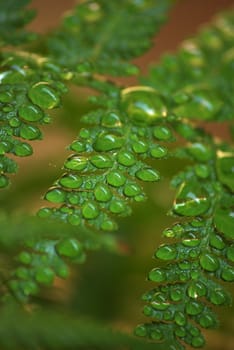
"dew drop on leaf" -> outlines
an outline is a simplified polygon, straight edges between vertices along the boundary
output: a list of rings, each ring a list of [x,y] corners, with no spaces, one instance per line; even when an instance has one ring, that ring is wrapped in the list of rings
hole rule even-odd
[[[210,295],[210,301],[215,305],[220,305],[225,304],[229,301],[228,300],[227,296],[222,289],[215,288],[211,290]]]
[[[126,177],[125,176],[122,172],[118,171],[112,171],[107,174],[107,182],[111,185],[115,187],[119,187],[123,186],[126,181]]]
[[[177,256],[177,249],[176,251],[175,247],[168,245],[161,245],[157,250],[155,253],[155,257],[156,257],[162,260],[172,260],[176,258]]]
[[[42,110],[38,107],[32,104],[25,104],[20,106],[18,112],[20,117],[26,121],[30,121],[33,122],[38,121],[43,118],[44,114]]]
[[[72,225],[76,226],[80,225],[81,221],[81,219],[79,215],[75,214],[72,214],[68,216],[68,223],[70,223]]]
[[[195,301],[189,301],[186,305],[185,310],[187,314],[192,315],[197,315],[202,312],[203,309],[203,305]]]
[[[147,142],[142,140],[139,140],[132,143],[132,148],[134,152],[139,154],[147,152],[148,148],[148,146]]]
[[[46,199],[51,202],[54,203],[63,203],[65,201],[66,197],[66,192],[56,187],[52,188],[46,193],[45,198]]]
[[[148,181],[150,182],[157,181],[161,178],[160,177],[159,173],[155,170],[151,168],[147,168],[139,170],[135,174],[137,178],[143,181]]]
[[[88,162],[87,158],[83,156],[71,156],[65,161],[64,166],[67,169],[71,170],[80,171],[84,170],[87,166]]]
[[[167,114],[167,109],[161,97],[155,89],[149,87],[143,86],[135,86],[137,87],[132,87],[122,90],[122,107],[132,121],[137,124],[144,124],[148,125],[153,123],[159,118],[165,117]]]
[[[180,326],[184,326],[187,322],[185,314],[182,312],[179,311],[175,313],[174,319],[176,324]]]
[[[183,299],[184,297],[184,292],[181,288],[175,287],[171,287],[170,293],[170,297],[172,301],[179,301]]]
[[[9,182],[9,180],[6,176],[2,174],[1,176],[0,174],[0,188],[4,188],[8,186]]]
[[[151,330],[150,333],[150,338],[154,340],[161,340],[163,339],[163,335],[162,331],[158,329],[153,329],[155,330]]]
[[[29,253],[25,251],[24,251],[20,253],[18,258],[21,263],[28,265],[31,263],[32,259],[32,255]]]
[[[80,141],[76,140],[78,141],[74,141],[70,146],[70,150],[71,149],[79,153],[80,152],[85,152],[86,150],[86,146],[85,142]]]
[[[228,247],[226,251],[226,255],[228,259],[232,262],[234,262],[234,245],[232,245]]]
[[[233,211],[219,208],[217,208],[216,212],[215,210],[214,221],[215,225],[218,231],[222,232],[227,239],[234,239],[234,229],[233,231],[234,223],[234,213]]]
[[[214,234],[210,234],[210,240],[209,242],[211,246],[217,249],[222,250],[226,246],[224,241],[223,240],[221,236],[213,233]]]
[[[82,185],[83,181],[82,177],[78,176],[80,175],[70,174],[66,174],[60,178],[59,182],[62,186],[73,189],[79,188]]]
[[[83,252],[83,248],[81,243],[77,240],[73,238],[65,238],[56,244],[56,250],[58,253],[60,255],[71,258],[74,258],[82,254]]]
[[[10,92],[8,91],[4,91],[0,93],[0,102],[4,103],[8,103],[12,101],[14,99],[14,95]]]
[[[39,267],[36,272],[35,278],[37,282],[42,283],[40,284],[50,285],[52,284],[55,276],[55,274],[53,270],[47,267]]]
[[[14,117],[9,120],[9,124],[10,126],[15,128],[20,126],[21,122],[17,117]]]
[[[26,124],[23,124],[20,128],[20,136],[24,139],[28,140],[32,140],[39,139],[41,137],[41,133],[38,127]]]
[[[109,202],[112,197],[112,193],[108,187],[109,186],[107,186],[103,184],[99,184],[95,187],[94,194],[96,199],[101,202]]]
[[[138,195],[141,191],[141,190],[140,186],[135,183],[127,183],[124,188],[124,194],[129,197],[132,197]]]
[[[109,219],[110,220],[104,220],[101,225],[101,229],[105,231],[109,231],[110,232],[116,230],[118,228],[117,224],[113,221]]]
[[[212,272],[216,271],[219,267],[220,266],[219,263],[218,259],[214,256],[208,253],[203,253],[200,257],[200,263],[203,269],[207,271]]]
[[[214,328],[217,324],[217,322],[215,318],[210,314],[202,314],[199,318],[199,324],[204,328]]]
[[[97,168],[103,169],[107,168],[111,168],[113,165],[113,160],[110,156],[102,154],[95,154],[97,155],[93,155],[90,160],[93,165]]]
[[[45,82],[40,82],[33,85],[28,92],[29,97],[33,103],[40,107],[44,109],[51,109],[55,107],[59,104],[60,100],[58,93],[47,83]]]
[[[125,205],[124,201],[119,200],[115,199],[110,203],[110,207],[109,208],[112,213],[116,214],[120,214],[126,211],[126,203]]]
[[[15,155],[22,157],[29,156],[33,153],[33,149],[32,149],[31,145],[30,145],[26,143],[20,143],[15,145],[14,150]]]
[[[114,112],[111,112],[103,116],[101,121],[102,125],[102,126],[107,127],[116,127],[121,126],[121,122],[120,118],[118,114]]]
[[[52,214],[52,210],[51,208],[43,207],[42,209],[41,207],[37,213],[37,215],[41,218],[49,218]]]
[[[155,282],[162,282],[166,280],[166,276],[165,272],[164,272],[159,268],[155,268],[151,270],[148,275],[149,280]]]
[[[82,214],[85,219],[95,219],[99,214],[99,210],[96,204],[92,202],[87,202],[82,208]]]
[[[172,137],[172,133],[171,130],[167,127],[159,125],[160,126],[156,126],[153,130],[153,136],[157,139],[162,141],[166,141],[171,140],[173,136]]]
[[[188,149],[188,153],[192,156],[197,160],[202,162],[206,162],[210,160],[213,156],[213,152],[211,148],[210,147],[198,142],[190,145]]]
[[[198,177],[204,179],[208,178],[210,174],[210,170],[208,166],[204,164],[197,164],[195,167],[195,172]]]
[[[138,325],[135,329],[134,332],[136,336],[143,337],[147,336],[147,329],[144,324],[142,324]]]
[[[131,166],[135,164],[136,162],[136,160],[134,156],[131,152],[123,151],[122,151],[118,153],[117,157],[117,161],[122,165],[127,166]]]
[[[121,148],[124,142],[124,139],[118,136],[111,134],[100,134],[97,138],[93,146],[96,151],[101,151],[103,152]]]
[[[189,285],[187,291],[189,297],[195,299],[199,297],[205,296],[207,292],[207,290],[205,286],[202,282],[196,281],[192,281]]]
[[[221,272],[221,276],[223,280],[229,282],[233,282],[234,280],[234,271],[233,267],[229,265],[230,266],[227,266],[223,267]]]
[[[168,152],[167,148],[166,148],[163,146],[159,145],[155,145],[155,146],[151,148],[150,153],[152,157],[157,159],[158,158],[162,158],[166,156]]]

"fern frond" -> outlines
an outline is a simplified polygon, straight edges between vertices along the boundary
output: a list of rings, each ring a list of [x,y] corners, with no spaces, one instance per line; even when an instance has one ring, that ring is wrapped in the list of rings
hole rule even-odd
[[[149,0],[139,2],[131,0],[122,0],[117,2],[100,0],[96,1],[89,0],[81,3],[70,13],[64,19],[60,28],[53,33],[48,40],[48,53],[52,58],[56,58],[59,63],[74,70],[115,75],[127,75],[137,73],[136,67],[127,62],[131,59],[140,55],[150,47],[153,35],[159,28],[163,22],[171,1],[169,0],[161,0],[156,2]]]
[[[170,111],[178,117],[196,120],[215,120],[220,121],[233,119],[234,103],[233,105],[234,84],[233,51],[234,13],[231,11],[218,17],[213,24],[202,30],[196,38],[185,41],[178,53],[171,55],[165,55],[162,59],[160,64],[151,68],[149,77],[142,79],[143,83],[159,90],[167,100],[170,107]]]
[[[26,41],[35,39],[35,35],[24,30],[24,26],[31,21],[35,14],[34,10],[25,9],[26,5],[31,1],[29,0],[10,0],[8,1],[1,1],[0,28],[0,47],[6,45],[15,45],[27,42]]]

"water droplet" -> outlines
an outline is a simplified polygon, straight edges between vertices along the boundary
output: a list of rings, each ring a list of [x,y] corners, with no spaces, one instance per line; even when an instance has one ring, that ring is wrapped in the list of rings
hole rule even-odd
[[[66,192],[65,192],[59,188],[55,187],[53,187],[46,193],[45,198],[45,199],[53,203],[61,203],[65,202],[66,196]]]
[[[228,186],[231,190],[232,191],[234,191],[234,157],[223,157],[217,159],[216,166],[218,177],[221,183],[222,183]]]
[[[80,203],[82,199],[81,199],[82,197],[81,192],[73,192],[73,191],[69,193],[68,192],[67,199],[68,200],[70,204],[75,205],[79,204]]]
[[[219,267],[219,262],[217,258],[212,255],[208,253],[203,253],[200,257],[200,263],[203,269],[207,271],[212,272],[216,271]]]
[[[186,306],[185,310],[187,314],[192,315],[197,315],[202,312],[204,307],[203,308],[203,304],[200,303],[195,301],[189,301],[186,305]]]
[[[18,112],[20,117],[25,120],[33,122],[38,121],[43,118],[44,114],[42,110],[38,107],[32,104],[26,104],[20,106]]]
[[[181,289],[177,287],[171,287],[170,292],[170,296],[172,301],[179,301],[183,299],[184,297],[184,291]]]
[[[49,218],[52,214],[52,209],[50,208],[43,207],[45,208],[40,208],[38,212],[37,211],[37,215],[41,218]]]
[[[9,142],[3,141],[1,142],[0,143],[0,155],[4,155],[6,153],[10,152],[12,148],[12,144]]]
[[[70,174],[66,174],[62,176],[59,181],[60,185],[61,185],[68,188],[75,189],[79,188],[82,185],[83,181],[82,177],[78,176],[80,175]]]
[[[11,92],[7,91],[4,91],[0,93],[0,102],[5,103],[11,102],[14,98],[14,96]]]
[[[195,247],[199,245],[201,241],[201,240],[197,238],[192,237],[190,238],[186,238],[182,240],[182,244],[187,247]]]
[[[111,134],[106,134],[102,133],[100,134],[99,134],[93,146],[96,151],[103,151],[101,152],[109,151],[123,147],[124,139],[118,136]]]
[[[143,337],[147,336],[147,329],[144,324],[142,324],[138,325],[135,329],[134,332],[136,336]]]
[[[155,330],[151,330],[150,333],[150,338],[154,340],[161,340],[163,339],[163,335],[162,331],[158,329],[153,329]]]
[[[149,305],[145,305],[143,309],[143,312],[145,316],[150,316],[148,317],[152,316],[153,312],[152,306],[151,308]]]
[[[214,222],[216,227],[218,231],[222,232],[227,239],[234,239],[234,229],[233,231],[234,223],[234,212],[230,210],[220,209],[222,208],[217,208],[216,213],[215,211]]]
[[[120,187],[124,185],[126,181],[126,177],[125,176],[122,172],[118,171],[112,171],[108,173],[106,179],[107,177],[107,182],[111,185],[115,187]]]
[[[157,250],[155,253],[155,257],[156,257],[162,260],[171,260],[176,259],[177,255],[177,251],[174,246],[165,245],[161,245]]]
[[[84,170],[87,166],[88,162],[87,158],[83,156],[78,156],[74,155],[70,157],[65,161],[64,166],[67,169],[71,170],[80,171]]]
[[[186,317],[184,313],[179,311],[180,312],[176,312],[174,318],[176,324],[180,326],[184,326],[187,322],[187,321]]]
[[[153,134],[156,139],[163,141],[167,141],[172,139],[173,137],[171,130],[167,127],[160,125],[158,126],[156,126],[153,130]]]
[[[26,268],[22,267],[18,267],[15,271],[16,278],[17,276],[20,279],[28,279],[29,277],[29,270]]]
[[[148,148],[148,146],[147,142],[142,140],[139,140],[132,143],[132,148],[134,152],[139,154],[147,152]]]
[[[55,107],[59,104],[60,101],[58,93],[47,83],[45,82],[40,82],[33,85],[28,92],[29,97],[33,103],[42,108],[47,109],[51,109]]]
[[[19,261],[24,264],[29,265],[31,263],[32,259],[32,255],[29,253],[25,251],[24,251],[20,253],[18,257]]]
[[[225,243],[220,235],[215,234],[211,234],[210,237],[210,238],[209,242],[211,246],[217,249],[221,250],[226,247]]]
[[[144,86],[135,86],[137,87],[132,87],[122,90],[122,106],[123,110],[127,113],[130,119],[137,124],[151,124],[155,122],[159,118],[165,117],[167,114],[167,109],[162,99],[156,90],[152,88]]]
[[[218,97],[218,96],[205,91],[197,91],[190,93],[190,99],[186,102],[174,108],[173,112],[180,117],[185,118],[194,118],[204,120],[208,120],[213,118],[216,113],[220,110],[223,104],[221,100]]]
[[[68,218],[68,222],[72,225],[76,226],[80,225],[81,221],[81,220],[80,216],[76,214],[71,214],[73,215],[69,215]]]
[[[176,327],[175,334],[177,336],[181,338],[185,337],[186,335],[186,329],[183,327]]]
[[[117,113],[113,112],[111,112],[103,116],[101,122],[102,122],[102,126],[107,127],[117,127],[121,126],[121,122],[120,118]]]
[[[95,219],[99,214],[99,210],[96,204],[92,202],[88,202],[83,206],[82,211],[82,213],[85,219]]]
[[[228,259],[232,262],[234,262],[234,245],[232,245],[228,247],[226,251],[226,255]]]
[[[56,244],[56,250],[58,253],[60,255],[71,258],[75,258],[83,253],[83,248],[81,243],[77,240],[73,238],[65,238],[61,240]]]
[[[189,95],[185,93],[182,91],[183,92],[178,92],[173,95],[172,97],[174,102],[178,104],[182,104],[188,101],[190,97],[189,96]]]
[[[131,166],[135,164],[136,162],[136,160],[133,154],[129,152],[125,151],[121,151],[123,152],[119,152],[117,156],[117,161],[122,165],[127,166]]]
[[[112,197],[112,193],[109,188],[109,187],[103,184],[98,184],[95,188],[94,194],[96,199],[99,201],[104,202],[109,202]]]
[[[114,200],[110,203],[110,207],[109,208],[112,213],[116,214],[120,214],[126,211],[126,205],[124,201],[118,200]]]
[[[97,154],[93,156],[92,156],[90,160],[92,164],[96,167],[101,169],[110,168],[113,166],[113,160],[110,156],[101,154]]]
[[[191,184],[182,183],[176,197],[176,200],[173,207],[174,212],[177,214],[185,216],[197,216],[206,213],[210,206],[210,199],[205,195],[207,194],[201,194],[195,192],[197,192],[199,187],[195,184],[189,183]]]
[[[212,158],[213,156],[213,150],[208,146],[201,143],[194,143],[190,145],[188,149],[188,153],[194,157],[194,159],[202,162],[206,162]]]
[[[51,285],[53,282],[55,275],[54,271],[51,269],[47,267],[41,267],[37,269],[35,277],[36,281],[42,284],[49,285]]]
[[[102,230],[110,232],[116,230],[118,228],[117,224],[113,221],[109,219],[110,220],[104,220],[101,225],[101,228]]]
[[[26,124],[22,124],[20,128],[20,135],[23,139],[30,140],[40,139],[41,137],[41,133],[39,128],[38,127]]]
[[[205,345],[205,341],[202,335],[195,337],[192,338],[192,340],[191,345],[196,348],[201,347],[203,347]]]
[[[141,191],[141,190],[140,186],[135,183],[130,183],[130,182],[126,184],[124,188],[124,193],[125,195],[130,197],[138,195]]]
[[[170,303],[166,302],[162,302],[155,301],[151,302],[151,307],[152,305],[153,309],[163,311],[161,310],[166,310],[170,305]]]
[[[196,281],[192,281],[189,285],[187,292],[190,298],[194,298],[195,299],[199,297],[205,296],[207,291],[205,286],[202,282]]]
[[[88,139],[90,136],[90,131],[88,129],[82,128],[79,133],[79,137],[84,139]]]
[[[214,328],[217,324],[217,322],[214,316],[210,314],[202,314],[201,316],[200,314],[199,320],[199,324],[204,328]]]
[[[159,268],[155,268],[151,270],[148,275],[149,280],[155,282],[162,282],[166,280],[166,275],[164,271],[163,271]]]
[[[74,141],[70,146],[70,149],[75,151],[79,153],[80,152],[85,152],[86,150],[86,144],[84,142],[80,141],[76,140],[78,141]]]
[[[32,281],[24,281],[23,285],[22,283],[21,285],[21,289],[22,289],[24,294],[27,295],[35,295],[39,293],[39,289],[36,283]]]
[[[210,174],[210,170],[208,166],[204,164],[198,164],[196,165],[195,166],[195,172],[197,176],[203,179],[204,179],[208,178]]]
[[[56,266],[56,273],[58,276],[59,277],[65,279],[67,279],[69,275],[69,270],[67,266],[65,265],[63,265],[57,268]]]
[[[156,145],[151,148],[150,153],[152,157],[157,159],[158,158],[162,158],[166,156],[168,152],[167,148],[164,147],[160,145]]]
[[[14,146],[14,154],[18,156],[25,157],[25,156],[29,156],[33,153],[33,149],[32,149],[31,145],[30,145],[26,143],[19,143]]]
[[[217,288],[215,288],[210,291],[210,300],[213,304],[218,305],[226,304],[228,300],[226,293],[221,289]]]
[[[2,175],[4,174],[0,175],[0,188],[2,188],[7,187],[9,183],[9,179],[4,175]]]
[[[159,173],[155,170],[151,168],[147,168],[139,170],[135,174],[137,178],[143,181],[157,181],[161,178],[160,177]]]
[[[234,270],[232,266],[228,265],[222,268],[222,270],[221,275],[222,279],[228,282],[233,282],[234,280]]]
[[[14,117],[9,120],[9,124],[10,126],[15,128],[20,126],[21,122],[17,117]]]

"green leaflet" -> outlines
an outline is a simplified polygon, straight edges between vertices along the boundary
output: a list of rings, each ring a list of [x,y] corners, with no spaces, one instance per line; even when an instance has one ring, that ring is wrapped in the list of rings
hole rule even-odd
[[[185,41],[178,53],[171,55],[165,55],[161,60],[160,64],[151,68],[149,77],[142,79],[143,83],[158,89],[167,100],[170,107],[170,112],[182,118],[201,120],[231,120],[233,117],[233,98],[234,90],[233,81],[234,77],[233,58],[233,34],[234,18],[233,11],[218,17],[214,23],[207,28],[202,30],[196,38]]]
[[[14,45],[24,43],[28,40],[32,40],[35,39],[35,35],[31,33],[26,32],[23,28],[28,22],[30,22],[35,15],[35,13],[33,10],[25,9],[26,6],[29,2],[29,0],[11,0],[7,1],[1,1],[0,35],[0,46],[9,45],[9,44]]]

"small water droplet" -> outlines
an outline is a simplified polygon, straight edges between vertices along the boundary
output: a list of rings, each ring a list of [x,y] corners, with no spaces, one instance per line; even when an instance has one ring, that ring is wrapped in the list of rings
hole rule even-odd
[[[20,106],[18,112],[20,117],[25,120],[33,122],[38,121],[43,118],[44,114],[42,110],[38,107],[32,104],[25,104]]]
[[[196,281],[192,281],[189,285],[187,291],[187,292],[190,298],[194,298],[195,299],[199,297],[205,296],[207,291],[205,286],[202,282]]]
[[[8,91],[4,91],[0,93],[0,102],[4,103],[8,103],[12,101],[14,99],[14,95],[10,92]]]
[[[117,113],[113,112],[111,112],[103,116],[101,121],[103,126],[106,127],[117,127],[121,126],[121,122],[120,118]]]
[[[162,282],[166,280],[166,275],[164,271],[163,271],[159,268],[155,268],[151,270],[148,275],[148,279],[151,281],[156,282]]]
[[[95,219],[99,214],[99,210],[97,206],[94,202],[87,202],[82,208],[82,213],[84,218],[87,219]]]
[[[110,206],[109,208],[112,213],[116,214],[120,214],[126,211],[126,205],[124,201],[118,200],[114,199],[116,200],[112,200],[111,204],[110,202]]]
[[[75,258],[83,253],[83,248],[81,243],[77,240],[73,238],[65,238],[61,240],[56,244],[56,250],[58,253],[60,255],[71,258]]]
[[[233,282],[234,280],[234,270],[232,266],[228,265],[223,267],[221,272],[221,276],[223,280],[229,282]]]
[[[210,291],[210,301],[215,305],[219,305],[226,304],[228,300],[228,299],[224,291],[223,290],[218,288],[215,288]]]
[[[202,335],[195,337],[192,338],[192,340],[191,345],[196,348],[198,348],[199,346],[199,348],[204,346],[205,345],[205,341]]]
[[[112,193],[109,188],[109,187],[103,184],[99,184],[95,187],[94,194],[96,199],[101,202],[109,202],[112,197]]]
[[[35,84],[29,89],[28,93],[29,97],[33,103],[42,108],[47,109],[51,109],[55,107],[59,104],[60,100],[58,93],[47,83],[45,82],[40,82]]]
[[[200,314],[199,320],[199,324],[204,328],[214,328],[217,324],[217,322],[214,316],[210,314],[202,314],[201,316]]]
[[[159,173],[155,170],[151,168],[147,168],[139,170],[135,174],[137,178],[143,181],[157,181],[161,178],[160,177]]]
[[[122,165],[127,166],[131,166],[135,164],[136,162],[136,160],[134,156],[131,152],[123,151],[122,151],[118,153],[117,157],[117,161]]]
[[[124,194],[129,197],[135,196],[139,194],[141,191],[141,187],[135,183],[127,183],[124,188]]]
[[[203,269],[207,271],[212,272],[216,271],[219,267],[219,262],[217,258],[212,255],[208,253],[203,253],[200,257],[200,263]]]
[[[166,156],[168,152],[167,148],[164,147],[160,145],[156,145],[151,148],[150,153],[152,157],[158,159],[158,158],[162,158]]]
[[[84,170],[87,166],[88,162],[87,158],[83,156],[79,156],[73,155],[67,159],[64,164],[64,167],[67,169],[71,170],[80,171]]]
[[[8,186],[9,182],[9,180],[6,176],[2,174],[1,176],[0,174],[0,188],[4,188]]]
[[[81,220],[80,216],[76,214],[71,214],[73,215],[69,215],[68,218],[68,223],[70,223],[72,225],[76,226],[80,225],[81,221]]]
[[[142,140],[139,140],[132,143],[132,148],[134,152],[139,154],[147,152],[148,148],[148,145],[146,141]]]
[[[113,160],[110,156],[102,154],[95,154],[97,155],[93,155],[90,160],[92,164],[96,167],[101,169],[110,168],[113,166]]]
[[[121,148],[123,146],[124,140],[123,138],[112,134],[106,134],[103,133],[99,134],[93,146],[96,151],[101,151],[103,152]]]
[[[147,329],[144,324],[142,324],[138,325],[135,329],[134,332],[136,336],[143,337],[147,336]]]
[[[26,124],[22,124],[20,128],[20,135],[23,139],[30,140],[40,139],[41,137],[41,133],[39,128],[38,127]]]
[[[104,220],[101,225],[101,228],[102,230],[110,232],[116,230],[118,228],[117,224],[113,221],[109,219],[110,220]]]
[[[153,130],[153,136],[157,139],[163,141],[167,141],[172,139],[173,137],[171,130],[167,127],[161,125],[157,125]]]
[[[232,245],[228,247],[226,251],[226,255],[228,259],[232,262],[234,262],[234,245]]]
[[[15,128],[20,126],[21,122],[17,117],[14,117],[9,120],[9,124],[10,126]]]
[[[175,247],[168,245],[161,245],[157,250],[155,253],[155,257],[156,257],[162,260],[172,260],[176,258],[177,256],[177,249],[176,251]]]
[[[65,187],[74,189],[78,188],[82,185],[83,181],[82,177],[78,176],[80,175],[70,174],[66,174],[62,176],[59,181],[60,184]]]
[[[132,87],[122,90],[122,108],[127,114],[131,120],[137,124],[151,124],[155,122],[159,118],[165,117],[167,114],[167,109],[161,97],[155,89],[149,87],[143,86],[135,86],[137,87]]]
[[[37,282],[42,283],[40,284],[50,285],[52,284],[54,279],[55,275],[54,271],[48,267],[39,267],[36,272],[35,278]]]
[[[203,179],[204,179],[208,178],[210,174],[210,170],[208,166],[204,164],[198,164],[196,165],[195,166],[195,172],[197,176]]]
[[[84,142],[77,140],[78,141],[74,141],[70,146],[70,149],[75,151],[79,153],[81,152],[85,152],[86,150],[86,144]]]
[[[45,198],[45,199],[53,203],[61,203],[65,202],[66,196],[66,192],[65,192],[59,188],[55,187],[53,187],[46,193]]]
[[[215,248],[220,250],[224,249],[226,245],[221,236],[213,233],[214,234],[210,234],[210,238],[209,242],[211,246]]]
[[[11,143],[6,141],[2,141],[1,143],[0,141],[0,155],[4,155],[6,153],[10,152],[12,148],[12,144]]]
[[[52,214],[52,209],[50,208],[43,207],[42,209],[41,207],[37,213],[38,216],[42,218],[49,218]]]
[[[14,154],[21,157],[29,156],[33,153],[33,149],[32,149],[31,145],[30,145],[26,143],[19,143],[14,146]]]
[[[188,153],[192,156],[194,157],[194,159],[202,162],[206,162],[210,160],[213,156],[213,152],[211,148],[208,146],[201,143],[196,142],[196,143],[191,144],[188,149]]]
[[[183,299],[184,297],[184,291],[182,289],[178,287],[174,287],[172,286],[170,290],[170,297],[172,301],[179,301]]]
[[[31,263],[32,259],[32,255],[29,253],[25,251],[24,251],[20,253],[18,257],[19,261],[24,264],[29,265]]]
[[[197,315],[202,312],[204,307],[203,306],[202,304],[196,301],[190,301],[186,303],[186,305],[185,310],[187,314],[195,316],[196,315]]]
[[[120,187],[124,185],[126,181],[126,177],[125,176],[122,172],[118,171],[112,171],[108,173],[106,179],[107,177],[107,182],[111,185],[115,187]]]
[[[179,311],[175,313],[174,319],[176,324],[180,326],[184,326],[187,322],[187,320],[185,314],[182,312]]]
[[[158,341],[163,339],[163,335],[162,331],[158,329],[153,329],[155,330],[151,330],[150,333],[150,338],[154,340],[158,340]]]

